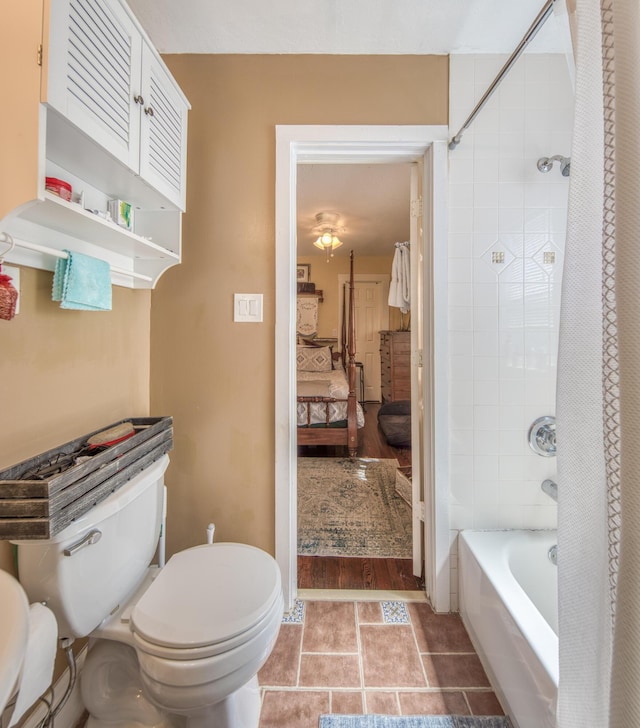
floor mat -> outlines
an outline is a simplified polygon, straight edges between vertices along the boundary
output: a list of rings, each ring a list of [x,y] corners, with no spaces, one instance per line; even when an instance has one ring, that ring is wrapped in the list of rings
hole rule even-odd
[[[407,716],[364,715],[342,715],[332,714],[320,716],[319,728],[511,728],[511,723],[506,716],[434,716],[425,715]]]

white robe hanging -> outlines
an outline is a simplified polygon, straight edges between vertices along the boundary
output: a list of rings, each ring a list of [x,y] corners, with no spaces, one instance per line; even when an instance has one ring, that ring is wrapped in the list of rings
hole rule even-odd
[[[396,243],[394,255],[388,301],[388,305],[399,308],[404,315],[410,311],[410,295],[411,287],[410,264],[410,256],[409,243]]]

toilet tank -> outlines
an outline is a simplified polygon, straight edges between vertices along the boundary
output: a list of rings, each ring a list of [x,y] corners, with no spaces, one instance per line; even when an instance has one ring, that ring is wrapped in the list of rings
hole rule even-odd
[[[159,538],[162,516],[164,474],[169,462],[168,456],[164,455],[55,536],[47,540],[17,541],[19,579],[31,602],[44,602],[57,617],[59,637],[85,637],[127,599],[142,581],[154,555]],[[72,549],[92,532],[100,532],[92,537],[94,542],[75,550]],[[65,550],[72,550],[72,555],[65,555]]]

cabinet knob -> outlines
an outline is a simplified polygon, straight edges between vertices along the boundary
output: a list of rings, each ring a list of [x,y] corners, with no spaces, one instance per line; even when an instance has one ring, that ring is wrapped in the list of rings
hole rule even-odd
[[[144,104],[144,100],[142,96],[138,94],[133,97],[134,102],[138,104],[142,105]]]
[[[153,108],[149,106],[149,107],[144,108],[144,110],[145,114],[152,117],[154,116],[154,112]]]

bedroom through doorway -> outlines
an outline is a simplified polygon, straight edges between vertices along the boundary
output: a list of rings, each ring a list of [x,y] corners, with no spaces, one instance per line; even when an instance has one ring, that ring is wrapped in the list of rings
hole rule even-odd
[[[351,460],[346,445],[306,444],[297,446],[298,497],[297,502],[298,550],[297,562],[299,589],[424,590],[422,575],[414,576],[411,495],[411,437],[410,414],[404,417],[405,439],[399,447],[393,439],[388,443],[377,416],[402,396],[410,409],[410,351],[408,344],[410,316],[389,305],[389,290],[396,243],[410,241],[411,162],[379,164],[298,164],[296,208],[297,236],[297,304],[296,351],[298,378],[305,379],[304,388],[325,376],[315,371],[314,350],[329,350],[334,370],[343,367],[342,349],[348,348],[349,251],[354,250],[355,388],[360,418],[356,458]],[[406,349],[402,360],[395,363],[393,393],[390,386],[391,364],[381,360],[381,332],[398,332],[401,328]],[[318,217],[332,220],[337,228],[332,232],[343,244],[330,255],[312,245],[321,231],[317,225]],[[298,402],[298,418],[303,409]]]
[[[419,574],[424,561],[425,593],[437,612],[448,612],[450,607],[448,442],[447,331],[447,127],[443,125],[277,125],[276,130],[275,239],[276,245],[275,370],[275,556],[280,568],[286,607],[293,609],[299,591],[297,581],[297,504],[298,500],[295,349],[296,341],[296,205],[298,164],[356,164],[417,163],[415,176],[422,191],[422,204],[412,205],[411,231],[421,230],[420,244],[411,246],[412,268],[420,273],[423,288],[417,291],[417,309],[423,313],[419,328],[415,316],[412,323],[411,366],[413,406],[412,428],[417,429],[412,455],[420,454],[419,467],[413,461],[412,498],[414,572]]]

